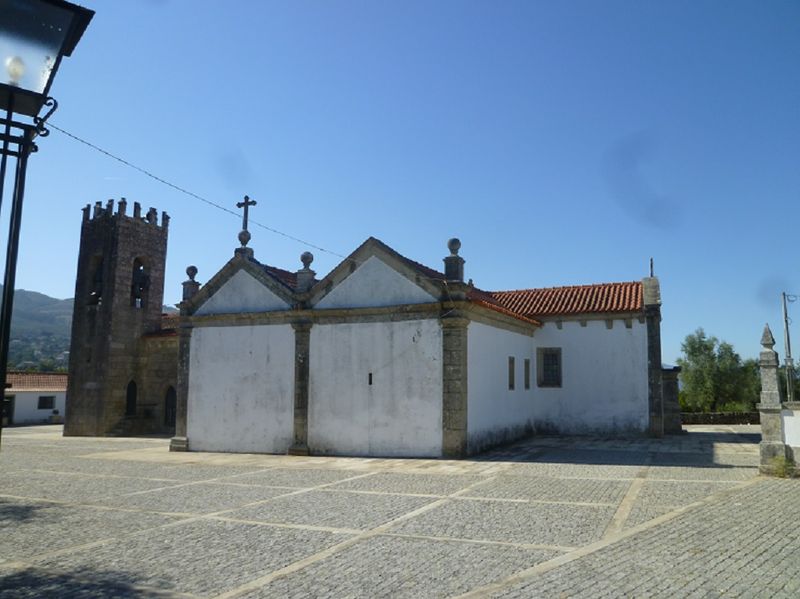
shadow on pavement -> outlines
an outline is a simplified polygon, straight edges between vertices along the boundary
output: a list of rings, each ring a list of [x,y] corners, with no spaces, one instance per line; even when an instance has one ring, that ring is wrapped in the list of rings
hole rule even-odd
[[[80,570],[68,573],[58,573],[35,568],[4,572],[0,568],[0,599],[41,598],[91,598],[99,597],[132,598],[167,596],[157,590],[136,588],[136,582],[129,574],[107,571]]]
[[[640,466],[677,466],[719,468],[757,467],[757,452],[747,453],[737,450],[722,457],[714,449],[720,445],[741,445],[745,451],[748,445],[756,448],[761,439],[760,432],[721,431],[692,431],[677,435],[668,435],[662,438],[537,435],[503,446],[496,447],[474,457],[475,461],[601,465]]]
[[[0,499],[0,524],[12,522],[20,522],[29,520],[36,516],[39,511],[49,506],[43,505],[25,504],[15,503],[6,499]]]

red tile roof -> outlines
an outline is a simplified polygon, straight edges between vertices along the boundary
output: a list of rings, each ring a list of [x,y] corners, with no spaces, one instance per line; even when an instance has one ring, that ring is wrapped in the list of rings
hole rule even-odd
[[[176,312],[172,312],[170,313],[162,313],[161,318],[161,330],[174,329],[178,326],[179,322],[180,315]]]
[[[474,298],[470,298],[471,303],[482,306],[483,307],[512,317],[518,320],[539,326],[543,323],[539,321],[509,310],[496,303]]]
[[[6,393],[12,393],[15,391],[66,391],[68,376],[66,373],[46,373],[8,372],[7,377],[7,383],[11,384],[10,388],[6,389]]]
[[[262,265],[265,272],[286,286],[293,290],[297,287],[297,277],[296,273],[268,265]]]
[[[638,281],[633,282],[607,283],[588,285],[490,292],[495,301],[508,310],[532,318],[550,316],[562,316],[595,313],[635,312],[643,310],[642,284]]]

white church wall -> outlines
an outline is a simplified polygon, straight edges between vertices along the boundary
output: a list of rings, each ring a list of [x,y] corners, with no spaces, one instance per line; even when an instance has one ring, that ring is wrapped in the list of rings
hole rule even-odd
[[[800,449],[800,409],[794,408],[792,409],[783,409],[781,415],[783,426],[783,443],[795,449],[796,452]],[[796,457],[800,457],[797,453],[795,453]]]
[[[266,325],[262,326],[216,327],[197,327],[192,330],[190,361],[187,419],[187,431],[191,450],[205,451],[285,453],[293,441],[294,367],[294,332],[291,325]]]
[[[436,301],[437,299],[384,263],[377,257],[371,256],[352,273],[317,303],[314,307],[320,309],[371,307],[380,307],[396,305],[426,303]]]
[[[468,399],[467,426],[469,451],[473,452],[487,446],[519,437],[533,430],[535,410],[534,378],[530,378],[530,388],[525,390],[524,369],[525,358],[531,360],[531,377],[533,377],[535,358],[532,337],[472,321],[468,327]],[[514,357],[514,390],[509,390],[509,357]]]
[[[229,280],[196,311],[196,315],[215,314],[221,314],[261,312],[283,310],[289,308],[288,304],[248,273],[240,269]]]
[[[438,457],[442,450],[442,332],[437,319],[411,321],[314,325],[311,330],[310,348],[309,415],[308,444],[311,451],[319,454],[332,453],[354,455]]]
[[[642,432],[647,429],[649,415],[648,398],[647,349],[646,325],[634,319],[631,328],[626,328],[623,320],[613,320],[613,328],[608,329],[604,320],[588,320],[585,327],[576,321],[564,321],[560,331],[554,322],[547,322],[534,336],[535,348],[561,348],[562,372],[562,387],[536,387],[536,429],[542,431],[555,431],[569,433]],[[537,376],[533,373],[533,385],[537,384]]]

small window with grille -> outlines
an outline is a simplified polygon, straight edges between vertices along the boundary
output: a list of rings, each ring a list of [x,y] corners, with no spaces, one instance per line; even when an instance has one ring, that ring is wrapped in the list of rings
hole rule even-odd
[[[562,387],[562,357],[561,348],[537,348],[537,385],[540,387]]]

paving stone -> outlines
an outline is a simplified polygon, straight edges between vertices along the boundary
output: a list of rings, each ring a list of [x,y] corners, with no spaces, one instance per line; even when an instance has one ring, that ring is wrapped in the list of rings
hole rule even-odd
[[[285,566],[353,537],[309,528],[317,526],[365,530],[410,513],[438,499],[415,496],[449,494],[485,479],[468,493],[476,497],[449,499],[392,526],[389,533],[363,539],[252,592],[251,596],[380,597],[434,597],[455,595],[504,579],[564,551],[528,549],[510,543],[580,547],[602,538],[633,478],[646,476],[624,525],[626,529],[666,513],[670,519],[627,538],[609,537],[607,546],[532,578],[503,588],[499,594],[524,597],[796,597],[800,592],[798,527],[793,526],[800,482],[758,479],[743,488],[733,484],[755,478],[759,437],[716,427],[664,439],[613,439],[570,437],[533,438],[473,460],[409,460],[168,453],[166,439],[61,438],[58,426],[5,429],[0,454],[0,561],[0,597],[176,597],[185,592],[208,597],[249,584]],[[709,503],[675,514],[675,509],[710,495]],[[37,494],[72,502],[64,505],[31,499]],[[198,515],[190,518],[154,513],[173,510]],[[221,517],[203,518],[200,514],[226,509]],[[2,497],[12,488],[27,499]],[[232,521],[245,515],[263,524]],[[476,544],[446,538],[475,538]],[[572,500],[596,505],[569,505]],[[271,519],[289,526],[267,524]]]
[[[203,482],[189,485],[107,498],[94,503],[113,507],[134,508],[152,511],[166,512],[204,514],[233,509],[250,503],[266,500],[291,490],[285,489]]]
[[[308,488],[340,481],[362,475],[364,472],[345,470],[298,468],[293,469],[283,468],[276,468],[267,470],[230,477],[229,482],[284,487]]]
[[[668,481],[646,480],[636,499],[646,504],[665,506],[678,506],[685,505],[719,492],[735,488],[736,483],[723,482]]]
[[[391,527],[391,532],[429,536],[512,542],[516,543],[561,546],[576,546],[599,539],[616,511],[616,507],[596,506],[584,506],[457,499]]]
[[[630,485],[629,481],[612,481],[588,479],[533,478],[529,476],[509,476],[503,475],[470,489],[464,496],[475,497],[514,499],[563,502],[610,503],[616,504],[621,501]]]
[[[514,547],[470,544],[381,536],[359,542],[330,558],[271,583],[243,596],[249,599],[278,597],[302,599],[306,597],[397,598],[415,599],[448,597],[465,592],[476,586],[485,585],[560,554],[552,551],[519,549]]]
[[[39,567],[60,572],[68,572],[97,569],[121,573],[131,583],[164,590],[178,590],[206,597],[224,592],[345,540],[349,535],[317,531],[290,529],[251,524],[203,520],[160,529],[157,534],[148,533],[135,535],[97,547],[60,555],[37,563]]]
[[[156,527],[176,521],[174,517],[152,514],[86,508],[77,506],[67,506],[27,500],[16,500],[0,497],[0,562],[27,559],[40,554]]]
[[[389,493],[443,495],[449,495],[488,478],[476,476],[432,474],[379,473],[371,476],[341,482],[329,488],[333,490],[351,490]]]
[[[707,481],[711,480],[726,481],[745,481],[753,478],[759,474],[757,468],[730,466],[715,466],[711,467],[663,466],[654,465],[648,469],[647,475],[647,479],[675,480],[694,480]]]
[[[36,471],[5,476],[0,483],[2,487],[0,495],[12,495],[22,497],[60,501],[92,503],[94,500],[106,497],[170,486],[177,484],[176,482],[133,478],[87,476],[80,474],[64,474],[56,472],[40,472]]]
[[[776,515],[793,513],[800,495],[800,481],[761,480],[758,484],[737,490],[723,499],[687,512],[660,526],[643,531],[558,568],[496,592],[493,596],[508,598],[549,597],[594,598],[599,585],[612,585],[617,597],[758,597],[791,596],[798,577],[796,557],[800,552],[800,528],[787,525],[787,520]],[[752,506],[745,518],[742,513],[743,506]]]
[[[589,478],[619,480],[630,480],[637,477],[643,467],[638,465],[596,465],[541,462],[512,464],[507,473],[511,475],[554,478],[568,478],[585,479]]]
[[[232,511],[224,514],[228,517],[239,519],[278,523],[310,525],[354,529],[371,529],[434,501],[436,499],[409,496],[367,494],[327,491],[312,491],[301,494],[278,498],[262,504]]]

